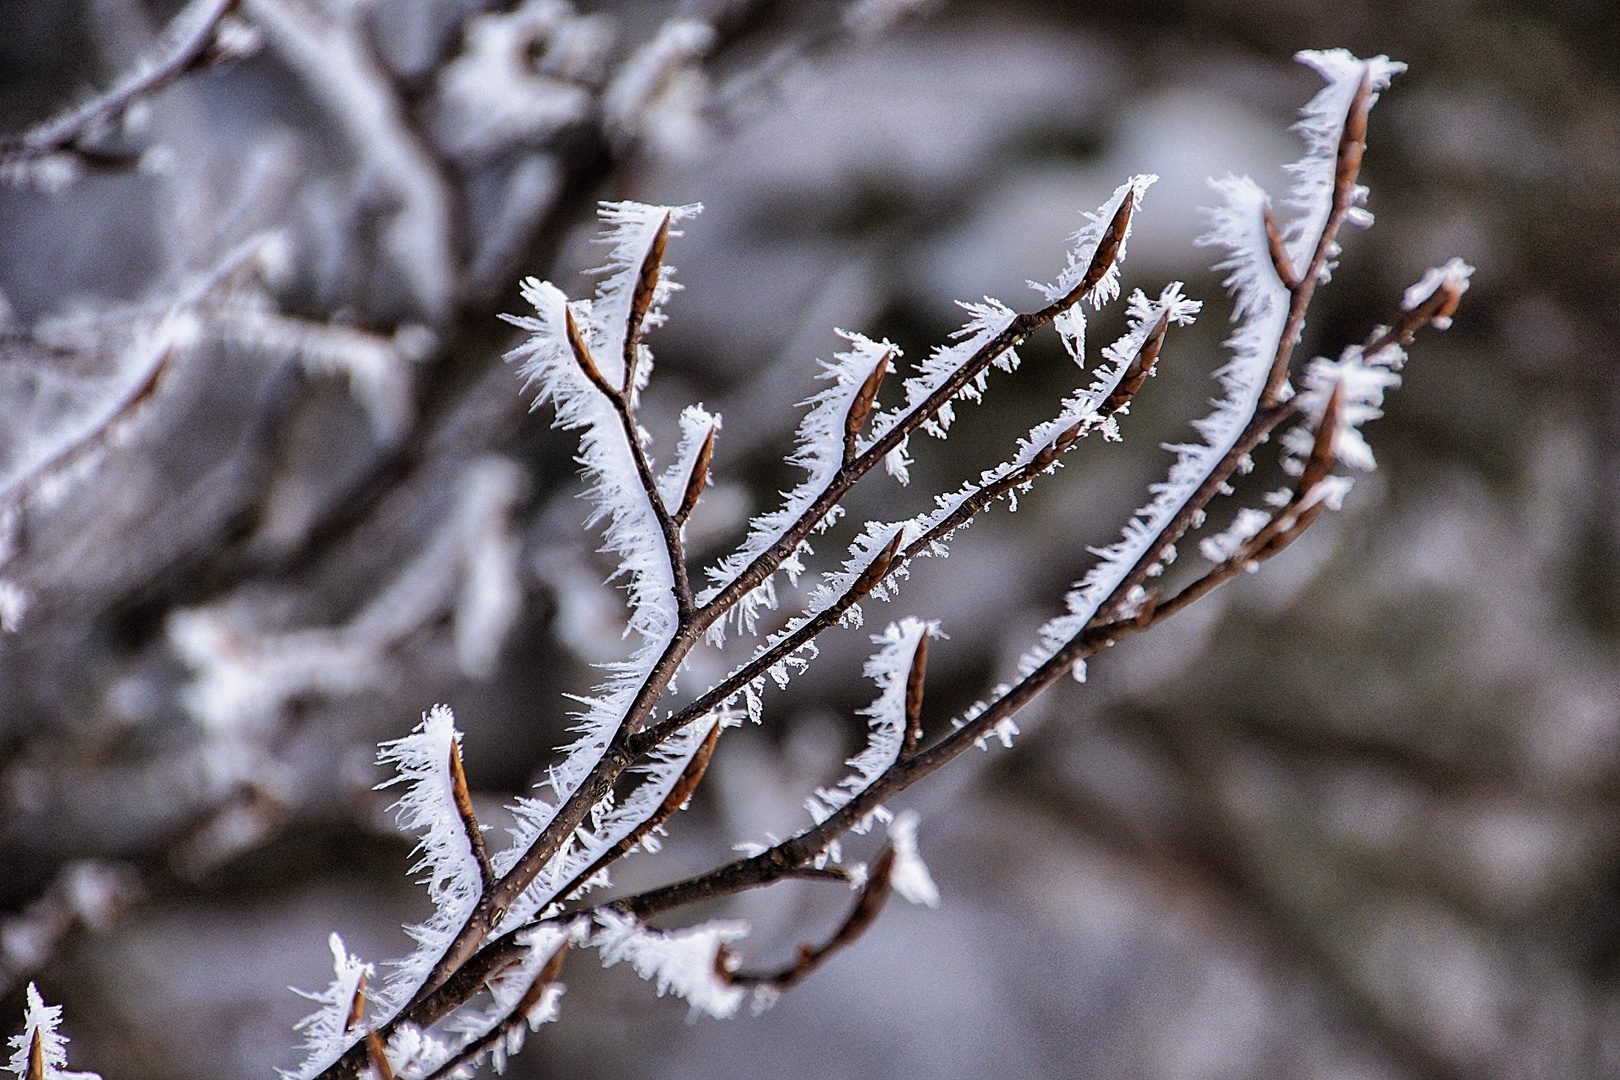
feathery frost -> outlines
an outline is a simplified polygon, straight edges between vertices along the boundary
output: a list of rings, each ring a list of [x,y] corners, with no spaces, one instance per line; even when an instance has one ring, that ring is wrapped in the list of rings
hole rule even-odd
[[[907,723],[905,714],[907,679],[916,651],[924,637],[942,637],[938,622],[908,617],[872,638],[873,643],[883,646],[864,666],[864,674],[876,683],[881,692],[877,700],[859,712],[869,718],[870,733],[867,744],[859,754],[845,763],[856,770],[832,788],[820,788],[806,800],[806,808],[818,825],[867,788],[896,762],[903,743]],[[853,831],[864,834],[875,819],[888,821],[892,814],[880,806],[856,825]]]
[[[450,760],[461,740],[450,707],[437,704],[410,735],[381,744],[378,762],[396,766],[398,775],[376,786],[381,788],[404,782],[409,785],[394,807],[401,830],[422,833],[415,852],[421,856],[411,873],[427,872],[425,883],[436,913],[426,922],[406,928],[419,947],[405,959],[395,962],[386,1002],[392,1008],[403,1003],[422,981],[476,905],[482,886],[480,869],[456,806]]]
[[[27,986],[24,1028],[20,1034],[11,1037],[9,1041],[12,1052],[6,1068],[20,1079],[28,1076],[29,1058],[34,1038],[38,1034],[44,1069],[44,1080],[102,1080],[98,1074],[90,1072],[67,1072],[67,1038],[58,1032],[63,1010],[61,1005],[46,1006],[34,983]]]
[[[572,795],[599,758],[659,654],[672,638],[678,620],[672,574],[655,508],[640,481],[632,449],[614,406],[581,370],[566,337],[569,302],[557,286],[531,278],[523,283],[523,296],[535,307],[535,316],[507,320],[531,333],[529,340],[506,355],[521,362],[520,373],[536,391],[535,408],[549,403],[555,408],[555,427],[581,431],[579,458],[592,510],[587,528],[605,520],[604,549],[621,560],[614,576],[626,576],[630,610],[626,633],[634,632],[641,641],[628,661],[604,665],[613,675],[581,701],[575,740],[561,749],[565,759],[547,773],[553,801],[524,797],[512,809],[519,818],[511,846],[492,860],[498,873],[506,873],[555,815],[555,807]],[[626,323],[642,263],[666,215],[673,224],[697,214],[701,205],[655,206],[627,202],[604,204],[600,216],[610,227],[601,241],[612,246],[594,302],[576,301],[571,309],[601,375],[612,385],[622,385]],[[662,303],[676,287],[666,264],[642,325],[649,328],[663,323]],[[536,908],[534,885],[502,923],[507,927]],[[650,351],[640,344],[635,386],[644,385],[652,364]],[[546,880],[561,881],[562,869],[554,863]],[[700,416],[690,410],[684,420],[695,423]],[[646,441],[639,428],[634,437]]]
[[[1307,145],[1306,154],[1297,162],[1284,166],[1293,181],[1284,205],[1299,214],[1284,229],[1283,236],[1290,260],[1298,273],[1305,271],[1331,211],[1338,148],[1346,116],[1364,76],[1371,91],[1369,107],[1376,102],[1379,91],[1389,86],[1393,77],[1405,71],[1407,66],[1381,55],[1363,62],[1343,48],[1323,51],[1307,50],[1295,54],[1295,60],[1315,70],[1328,83],[1301,111],[1301,119],[1290,129],[1299,132]],[[1367,194],[1365,186],[1357,185],[1353,193],[1354,208],[1346,220],[1363,228],[1372,224],[1372,215],[1360,206]]]
[[[935,908],[941,904],[939,891],[918,851],[916,838],[919,816],[915,810],[907,809],[896,816],[886,829],[896,857],[890,873],[890,886],[909,902]]]
[[[604,967],[627,959],[641,978],[654,981],[659,995],[672,992],[690,1002],[693,1017],[700,1012],[719,1018],[731,1018],[747,995],[747,989],[721,981],[716,972],[715,960],[720,946],[746,936],[749,925],[739,920],[714,920],[672,932],[650,929],[633,917],[606,908],[596,916],[601,928],[589,942],[601,950]]]
[[[902,354],[890,341],[874,341],[860,334],[841,330],[837,333],[852,344],[848,351],[836,354],[834,362],[818,361],[824,369],[819,377],[834,384],[802,403],[811,406],[798,427],[795,449],[787,460],[810,475],[790,493],[784,493],[781,508],[752,519],[748,535],[738,550],[707,571],[712,584],[695,598],[700,606],[708,603],[791,528],[825,490],[842,464],[845,419],[855,396],[881,360],[888,356],[891,363]],[[707,634],[714,645],[723,643],[726,623],[731,623],[741,632],[754,633],[759,610],[775,608],[774,573],[739,601],[724,619],[714,621]],[[782,562],[780,569],[795,583],[802,568],[797,551]],[[822,522],[823,527],[834,522],[840,511],[834,510]]]
[[[283,1080],[310,1080],[336,1061],[362,1034],[364,1026],[357,1026],[351,1034],[348,1021],[354,1000],[364,981],[374,974],[373,966],[348,953],[339,935],[334,932],[328,938],[334,961],[334,978],[325,992],[307,992],[293,988],[294,992],[320,1004],[320,1008],[293,1026],[304,1033],[307,1058],[296,1071],[278,1070]]]
[[[458,1012],[445,1026],[448,1032],[458,1037],[455,1049],[446,1047],[442,1060],[446,1060],[510,1020],[516,1021],[488,1050],[496,1073],[504,1073],[507,1058],[521,1051],[526,1033],[557,1019],[559,1000],[566,987],[555,982],[544,990],[523,1016],[514,1015],[514,1011],[554,954],[568,942],[581,936],[584,928],[551,922],[519,932],[518,941],[528,948],[519,964],[492,978],[487,985],[493,1000],[487,1008]],[[432,1068],[418,1071],[418,1075],[428,1075]],[[480,1055],[468,1065],[476,1066],[481,1059]],[[419,1057],[428,1056],[417,1050]]]
[[[1268,197],[1252,179],[1230,177],[1212,182],[1223,203],[1209,212],[1210,230],[1198,243],[1226,248],[1229,253],[1215,268],[1229,272],[1223,283],[1235,295],[1234,318],[1241,324],[1226,344],[1234,355],[1216,374],[1224,393],[1212,413],[1192,425],[1201,437],[1200,442],[1166,446],[1177,455],[1166,480],[1151,486],[1152,500],[1134,513],[1119,541],[1093,552],[1101,559],[1065,598],[1068,613],[1048,622],[1040,631],[1038,644],[1020,660],[1019,671],[1027,676],[1081,631],[1233,445],[1257,407],[1286,324],[1291,295],[1271,261],[1262,218]],[[1294,179],[1287,204],[1300,213],[1285,229],[1291,260],[1300,268],[1307,266],[1330,213],[1336,157],[1347,112],[1365,74],[1375,92],[1403,67],[1382,57],[1362,63],[1343,50],[1300,53],[1297,58],[1323,75],[1329,84],[1308,103],[1296,128],[1306,141],[1306,154],[1287,169]]]
[[[1096,212],[1082,212],[1088,222],[1068,238],[1066,266],[1054,284],[1046,285],[1030,280],[1028,284],[1042,294],[1049,303],[1057,301],[1080,283],[1112,219],[1127,198],[1131,200],[1132,214],[1126,225],[1115,260],[1089,294],[1093,308],[1099,310],[1118,296],[1120,291],[1120,264],[1123,260],[1135,213],[1147,188],[1158,180],[1157,174],[1137,174],[1119,186],[1107,202]],[[1072,358],[1083,365],[1085,356],[1085,314],[1080,302],[1055,317],[1053,324]]]
[[[844,421],[856,393],[883,356],[893,364],[902,354],[890,341],[874,342],[862,335],[839,330],[853,348],[835,355],[835,363],[822,362],[824,377],[835,384],[806,402],[811,408],[799,425],[795,450],[789,461],[811,474],[791,493],[785,494],[782,507],[752,520],[749,535],[740,549],[707,572],[713,584],[696,598],[706,605],[791,527],[827,486],[842,463]],[[952,335],[956,344],[934,349],[913,376],[903,381],[904,403],[894,409],[877,411],[856,446],[858,454],[866,452],[947,381],[951,375],[1011,324],[1017,313],[998,300],[986,297],[982,303],[960,303],[971,319]],[[1065,268],[1054,286],[1032,285],[1054,302],[1079,282],[1116,211],[1127,197],[1135,207],[1156,176],[1139,174],[1120,186],[1096,213],[1086,212],[1087,224],[1070,237]],[[712,624],[707,635],[713,644],[723,644],[727,623],[746,633],[754,633],[759,611],[776,608],[774,574],[757,586],[725,618]],[[1129,222],[1112,265],[1089,296],[1096,307],[1119,295],[1119,266],[1126,254]],[[1084,321],[1075,304],[1056,324],[1071,354],[1083,358]],[[909,483],[908,438],[885,456],[885,469],[902,483]],[[922,424],[924,431],[944,439],[954,418],[954,401],[947,401]],[[989,382],[986,368],[956,394],[958,399],[981,400]],[[1020,361],[1015,350],[1009,349],[993,359],[993,367],[1013,372]],[[780,567],[795,584],[802,567],[796,551]],[[855,557],[866,556],[862,569],[880,547],[864,534]],[[831,525],[841,511],[835,508],[819,525]],[[757,687],[746,691],[752,702]]]

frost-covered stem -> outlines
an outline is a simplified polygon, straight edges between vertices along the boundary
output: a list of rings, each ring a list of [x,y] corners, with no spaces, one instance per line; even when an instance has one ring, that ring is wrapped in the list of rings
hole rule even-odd
[[[471,850],[478,864],[481,879],[485,892],[491,887],[496,879],[472,802],[461,757],[459,737],[451,740],[448,765],[452,783],[453,799]]]
[[[557,897],[566,899],[604,868],[617,861],[632,850],[645,837],[686,805],[704,776],[722,728],[721,723],[717,720],[671,790],[657,810],[556,893]]]
[[[679,526],[664,504],[643,445],[628,393],[613,387],[600,372],[576,323],[572,311],[565,307],[566,335],[576,361],[585,375],[609,402],[618,416],[627,446],[631,453],[638,477],[660,528],[673,578],[673,589],[680,621],[683,626],[691,620],[693,609],[692,597]],[[627,327],[627,338],[639,333],[641,319],[645,314],[645,307],[638,314],[635,305],[642,302],[638,282],[638,290]],[[649,290],[647,304],[652,296]]]
[[[630,750],[639,757],[679,730],[706,715],[743,690],[745,686],[842,619],[846,612],[893,572],[924,553],[1000,499],[1036,480],[1078,441],[1084,430],[1078,423],[1062,432],[1027,464],[979,488],[952,511],[896,555],[895,549],[902,535],[898,530],[888,549],[874,558],[868,569],[843,596],[694,701],[631,739]],[[1115,389],[1098,407],[1094,415],[1097,420],[1105,419],[1129,402],[1153,369],[1168,327],[1168,318],[1161,318],[1143,343]]]
[[[1157,606],[1134,632],[1147,628],[1172,616],[1247,569],[1251,563],[1271,558],[1298,537],[1314,520],[1320,509],[1320,503],[1300,513],[1297,506],[1321,477],[1308,471],[1296,485],[1294,498],[1264,529],[1244,545],[1241,551]],[[1373,336],[1363,350],[1363,356],[1372,357],[1389,347],[1403,347],[1411,343],[1419,329],[1437,319],[1448,319],[1457,302],[1457,293],[1440,288],[1419,306],[1402,314],[1392,325]],[[1312,462],[1318,462],[1321,456],[1320,444],[1312,455]]]
[[[844,921],[822,946],[801,945],[795,962],[775,972],[767,974],[744,973],[732,970],[736,955],[723,943],[716,957],[716,973],[725,983],[785,991],[800,984],[834,953],[854,942],[874,924],[891,892],[890,879],[896,856],[893,846],[887,845],[872,864],[868,879]]]
[[[994,360],[1018,346],[1028,336],[1070,308],[1085,294],[1072,293],[1037,311],[1017,314],[1002,331],[989,340],[922,402],[903,416],[864,452],[838,469],[824,490],[789,529],[696,613],[696,626],[699,630],[707,628],[779,567],[782,561],[795,551],[833,507],[841,502],[852,486],[950,401]],[[1110,262],[1097,272],[1093,260],[1093,271],[1100,280]]]
[[[483,1035],[469,1043],[423,1080],[450,1080],[462,1066],[475,1061],[506,1038],[518,1026],[527,1022],[529,1013],[538,1005],[548,989],[556,982],[570,949],[570,944],[566,939],[548,961],[506,1017]]]
[[[1355,204],[1357,179],[1364,150],[1368,116],[1372,102],[1372,69],[1368,64],[1346,115],[1337,152],[1332,206],[1307,268],[1292,284],[1282,272],[1286,264],[1286,252],[1278,271],[1291,295],[1288,315],[1260,402],[1262,408],[1276,404],[1287,376],[1292,352],[1301,337],[1306,313],[1318,283],[1325,276],[1327,264],[1335,249],[1337,232]]]
[[[207,62],[207,54],[221,20],[232,11],[240,0],[196,0],[172,18],[166,33],[173,38],[168,52],[160,58],[148,58],[105,93],[19,135],[0,140],[0,166],[42,157],[66,148],[107,117],[115,116],[130,105]]]

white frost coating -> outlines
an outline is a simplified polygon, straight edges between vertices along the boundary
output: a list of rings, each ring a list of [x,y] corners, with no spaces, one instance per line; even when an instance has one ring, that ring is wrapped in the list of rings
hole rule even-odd
[[[1443,285],[1459,295],[1467,291],[1474,268],[1459,258],[1453,257],[1443,267],[1429,269],[1417,283],[1407,289],[1403,295],[1402,310],[1412,311],[1426,301]],[[1451,323],[1450,316],[1438,316],[1432,322],[1437,329],[1447,329]]]
[[[492,859],[497,873],[505,874],[554,817],[556,807],[573,794],[599,758],[659,654],[674,635],[677,617],[673,578],[656,512],[637,474],[633,453],[613,406],[579,368],[566,337],[567,299],[555,285],[530,278],[523,285],[523,296],[535,307],[536,317],[507,319],[532,333],[529,340],[506,356],[521,361],[520,373],[537,391],[534,408],[550,402],[555,409],[554,427],[582,430],[580,455],[592,510],[587,528],[605,519],[604,548],[621,559],[616,575],[628,576],[629,612],[626,633],[635,632],[641,642],[627,661],[605,665],[613,674],[588,697],[578,699],[585,707],[573,729],[579,736],[562,749],[564,760],[548,772],[552,800],[520,799],[512,809],[519,818],[511,846]],[[674,223],[700,211],[699,205],[672,207],[621,203],[604,205],[600,215],[612,227],[602,241],[613,245],[595,301],[571,305],[578,327],[589,343],[598,370],[612,385],[622,384],[625,324],[640,267],[666,213]],[[643,326],[662,323],[661,301],[675,288],[666,266]],[[539,878],[511,910],[504,925],[512,925],[517,913],[538,911]],[[545,873],[546,880],[561,883],[570,848],[567,844]],[[651,366],[651,355],[642,345],[636,382],[642,385]]]
[[[1041,293],[1049,303],[1057,301],[1080,283],[1110,223],[1125,199],[1132,200],[1132,217],[1128,220],[1114,262],[1090,292],[1089,298],[1094,308],[1099,310],[1118,296],[1120,289],[1120,263],[1124,260],[1126,246],[1142,196],[1158,178],[1156,174],[1137,174],[1120,186],[1097,212],[1081,212],[1088,222],[1068,238],[1067,264],[1055,283],[1047,286],[1033,281],[1027,283]],[[1084,337],[1085,319],[1082,305],[1078,302],[1053,321],[1070,356],[1083,366],[1085,353]]]
[[[1239,511],[1231,526],[1223,532],[1201,540],[1199,549],[1204,558],[1213,563],[1222,563],[1232,556],[1250,539],[1259,533],[1272,520],[1272,515],[1266,512],[1245,507]]]
[[[881,692],[877,700],[859,712],[869,718],[870,733],[867,744],[859,754],[845,763],[856,770],[832,788],[820,788],[806,800],[806,807],[816,824],[821,823],[863,791],[896,761],[903,743],[906,727],[905,704],[908,675],[917,649],[925,636],[941,637],[938,622],[909,617],[896,624],[891,624],[882,635],[873,635],[872,642],[883,647],[864,665],[864,674],[876,683]],[[889,820],[889,811],[879,807],[855,826],[853,831],[863,834],[875,819]]]
[[[419,947],[406,958],[390,963],[395,968],[383,1001],[387,1007],[397,1007],[410,997],[473,910],[482,889],[480,870],[455,804],[449,757],[461,739],[449,707],[437,704],[410,735],[381,744],[378,763],[395,765],[398,775],[376,786],[381,789],[404,781],[410,785],[394,806],[398,826],[406,832],[422,832],[415,852],[421,856],[411,873],[427,871],[425,882],[436,913],[426,922],[406,928]]]
[[[1222,196],[1222,205],[1209,212],[1210,230],[1198,243],[1226,248],[1230,254],[1214,268],[1229,271],[1223,284],[1235,294],[1233,318],[1241,323],[1226,344],[1234,356],[1216,374],[1224,392],[1210,415],[1192,424],[1202,441],[1166,447],[1178,455],[1165,481],[1151,486],[1152,500],[1133,514],[1118,542],[1092,552],[1101,559],[1065,598],[1068,613],[1041,627],[1038,644],[1020,659],[1020,673],[1031,674],[1081,631],[1233,445],[1257,407],[1286,324],[1291,295],[1272,265],[1263,224],[1267,195],[1252,179],[1229,177],[1211,183]],[[1322,73],[1330,82],[1304,109],[1297,128],[1305,138],[1306,154],[1288,169],[1294,178],[1287,204],[1301,213],[1283,232],[1292,242],[1290,257],[1299,268],[1308,264],[1331,208],[1334,163],[1347,110],[1365,71],[1375,91],[1402,67],[1381,57],[1363,64],[1341,50],[1300,53],[1298,59]]]
[[[736,920],[714,920],[676,931],[667,932],[650,929],[632,917],[606,909],[596,916],[602,927],[589,943],[601,950],[605,967],[627,959],[642,979],[654,980],[659,996],[671,991],[689,1001],[694,1015],[700,1011],[721,1019],[733,1016],[747,994],[746,989],[723,982],[716,974],[715,963],[719,946],[740,939],[748,933],[748,923]]]
[[[602,203],[597,215],[608,228],[595,242],[610,246],[606,263],[591,272],[605,275],[598,285],[588,319],[588,340],[599,372],[615,387],[623,384],[623,350],[628,318],[641,266],[667,213],[671,222],[671,239],[684,235],[673,226],[702,212],[701,203],[678,206],[652,205],[626,201]],[[673,280],[675,268],[666,263],[661,268],[652,303],[642,321],[643,332],[663,325],[667,318],[661,307],[682,287]],[[652,355],[645,344],[640,344],[631,401],[646,385],[652,369]]]
[[[445,1060],[486,1035],[510,1018],[522,1020],[491,1046],[489,1050],[496,1073],[503,1073],[508,1057],[521,1051],[527,1030],[537,1030],[541,1024],[557,1019],[559,1000],[565,988],[560,983],[550,986],[521,1019],[512,1015],[524,994],[530,989],[549,960],[568,939],[578,936],[570,925],[553,922],[519,932],[518,941],[529,947],[521,962],[492,979],[487,985],[494,1002],[487,1008],[457,1012],[445,1025],[446,1031],[459,1037],[456,1047],[445,1054]],[[431,1069],[418,1075],[429,1075]]]
[[[859,334],[840,330],[836,332],[852,344],[848,351],[836,354],[833,362],[818,361],[824,369],[820,377],[834,384],[803,403],[811,407],[798,426],[795,449],[786,461],[810,474],[790,493],[785,493],[782,507],[751,520],[748,535],[739,549],[706,571],[713,584],[695,597],[698,606],[706,605],[789,529],[824,491],[842,464],[844,425],[849,408],[862,385],[883,357],[897,358],[901,351],[889,341],[874,341]],[[754,633],[758,610],[775,608],[774,573],[740,600],[722,620],[718,620],[709,628],[708,637],[716,645],[723,643],[726,623],[730,622],[741,632]],[[784,561],[781,568],[794,581],[800,568],[796,555]]]
[[[872,420],[867,436],[858,441],[858,451],[863,453],[892,429],[941,386],[976,353],[1010,325],[1017,313],[998,300],[986,296],[982,303],[957,302],[970,316],[969,321],[951,335],[958,343],[935,348],[919,366],[916,376],[904,380],[905,402],[894,409],[882,412]],[[934,414],[923,421],[921,429],[938,438],[944,439],[954,418],[953,401],[946,401]],[[958,392],[956,399],[980,400],[987,385],[987,375],[982,372]],[[902,452],[890,454],[885,467],[903,484],[909,481]],[[994,359],[993,366],[1008,372],[1014,371],[1020,362],[1016,350],[1009,348]]]
[[[900,530],[905,548],[934,528],[980,491],[1025,467],[1061,433],[1079,423],[1082,436],[1098,429],[1107,437],[1118,437],[1113,416],[1098,423],[1095,411],[1113,391],[1161,315],[1177,326],[1192,323],[1203,302],[1181,296],[1181,282],[1172,282],[1153,303],[1139,290],[1131,297],[1127,333],[1103,351],[1110,363],[1097,369],[1090,387],[1065,399],[1060,415],[1033,428],[1019,443],[1016,456],[994,469],[983,471],[978,482],[965,482],[958,490],[935,495],[935,509],[898,524],[868,521],[848,549],[849,555],[838,570],[822,572],[822,580],[812,590],[803,614],[792,619],[755,651],[755,657],[772,648],[838,601]],[[779,686],[785,687],[790,669],[805,670],[818,653],[813,642],[809,642],[770,670]],[[893,571],[869,593],[873,598],[891,600],[909,571],[903,565]],[[949,533],[938,538],[919,554],[947,557]],[[859,628],[864,617],[860,603],[855,605],[843,617],[844,624]],[[753,709],[759,687],[743,691]],[[1013,510],[1017,509],[1017,488],[1008,495]]]
[[[1290,129],[1299,132],[1306,142],[1307,152],[1299,161],[1284,167],[1293,181],[1284,205],[1299,213],[1283,230],[1283,238],[1296,273],[1305,272],[1331,210],[1338,148],[1346,115],[1365,74],[1371,91],[1369,107],[1378,100],[1378,92],[1389,85],[1392,77],[1405,71],[1407,66],[1381,55],[1364,62],[1342,48],[1324,51],[1306,50],[1295,54],[1295,60],[1315,70],[1328,83],[1301,111],[1301,119]],[[1354,223],[1365,226],[1372,220],[1363,210]],[[1357,186],[1355,202],[1360,203],[1366,195],[1366,188]]]
[[[58,1032],[63,1010],[61,1005],[46,1006],[34,983],[30,982],[27,988],[24,1028],[21,1033],[10,1038],[9,1043],[13,1051],[6,1068],[20,1078],[27,1077],[29,1056],[34,1036],[38,1032],[44,1066],[44,1080],[102,1080],[98,1074],[90,1072],[70,1072],[66,1070],[67,1060],[66,1045],[69,1040]]]
[[[888,836],[896,855],[890,874],[890,884],[894,890],[911,903],[936,908],[940,905],[940,893],[918,851],[916,837],[919,816],[915,810],[907,809],[895,817],[888,827]]]
[[[718,414],[709,414],[700,403],[683,408],[679,421],[681,435],[673,461],[658,481],[660,496],[670,513],[674,514],[679,507],[697,457],[710,431],[719,431],[722,426],[722,417]]]
[[[645,762],[630,771],[645,777],[625,801],[615,806],[611,799],[593,808],[589,819],[577,828],[569,841],[512,906],[498,929],[521,925],[553,899],[564,899],[557,893],[659,809],[717,722],[724,728],[740,725],[740,718],[726,711],[715,722],[689,724],[649,754]],[[511,851],[522,852],[550,819],[555,808],[538,800],[520,799],[512,809],[520,821],[513,833],[515,843],[506,856],[511,859]],[[651,853],[661,845],[654,832],[640,839],[639,845]],[[506,859],[496,859],[495,867],[501,873],[510,868]],[[597,883],[595,878],[582,887],[581,892]]]
[[[351,1033],[347,1026],[354,999],[363,979],[375,974],[373,966],[348,953],[339,935],[333,932],[328,939],[334,960],[334,978],[325,992],[314,993],[293,989],[299,995],[319,1003],[322,1007],[294,1025],[294,1029],[304,1032],[307,1058],[297,1070],[277,1070],[283,1080],[310,1080],[336,1061],[361,1036],[363,1029],[358,1027]]]

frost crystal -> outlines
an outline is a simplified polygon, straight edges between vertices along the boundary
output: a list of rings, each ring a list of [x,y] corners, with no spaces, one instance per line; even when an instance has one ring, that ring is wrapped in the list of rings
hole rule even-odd
[[[917,811],[908,809],[897,815],[888,827],[888,835],[895,852],[895,859],[890,874],[890,883],[894,890],[911,903],[937,908],[941,903],[939,891],[919,853],[916,842],[916,832],[919,822]]]
[[[891,624],[883,635],[874,635],[872,641],[884,647],[865,664],[864,674],[875,681],[882,692],[877,700],[860,712],[869,718],[870,735],[866,747],[855,757],[845,762],[856,771],[831,788],[820,788],[805,803],[813,819],[819,824],[863,791],[897,760],[903,742],[906,724],[905,705],[907,677],[917,649],[924,637],[940,637],[939,624],[909,617],[896,624]],[[854,828],[855,832],[866,832],[873,818],[888,819],[889,813],[880,806]]]
[[[338,1059],[347,1048],[361,1036],[358,1029],[351,1034],[348,1022],[355,998],[365,980],[375,973],[373,966],[348,953],[339,935],[334,932],[328,940],[333,955],[335,976],[325,992],[313,993],[294,989],[295,993],[319,1003],[322,1007],[293,1026],[305,1034],[306,1061],[295,1071],[278,1070],[283,1080],[310,1080]]]
[[[597,916],[602,928],[590,943],[601,950],[605,967],[627,959],[641,978],[654,981],[659,995],[671,992],[689,1001],[694,1017],[699,1011],[721,1019],[733,1016],[748,992],[721,980],[715,970],[719,946],[745,937],[749,925],[738,920],[713,920],[693,927],[667,932],[647,928],[635,918],[607,909]]]
[[[411,873],[426,871],[428,894],[436,913],[425,923],[409,927],[407,932],[420,944],[416,951],[394,965],[398,970],[390,982],[389,1004],[396,1006],[408,998],[473,910],[481,891],[480,869],[456,806],[449,761],[461,739],[449,706],[436,705],[410,735],[382,744],[378,762],[396,765],[399,774],[377,786],[381,788],[404,782],[410,786],[395,805],[399,826],[405,831],[422,833],[416,851],[421,857]]]
[[[63,1011],[60,1005],[46,1006],[34,983],[30,982],[26,992],[26,1007],[24,1028],[20,1034],[9,1039],[13,1051],[6,1068],[20,1079],[27,1076],[32,1045],[37,1032],[44,1069],[44,1080],[102,1080],[98,1074],[90,1072],[70,1072],[66,1070],[67,1060],[66,1044],[69,1040],[57,1031]]]

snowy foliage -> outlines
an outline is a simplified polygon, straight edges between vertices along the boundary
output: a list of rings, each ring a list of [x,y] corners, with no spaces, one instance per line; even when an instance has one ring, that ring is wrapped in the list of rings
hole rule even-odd
[[[29,1076],[29,1059],[36,1036],[39,1042],[43,1067],[43,1080],[100,1080],[99,1075],[91,1072],[67,1072],[67,1038],[57,1031],[62,1015],[62,1005],[46,1006],[34,983],[29,983],[26,993],[26,1008],[23,1031],[9,1040],[12,1052],[6,1068],[20,1079]]]

